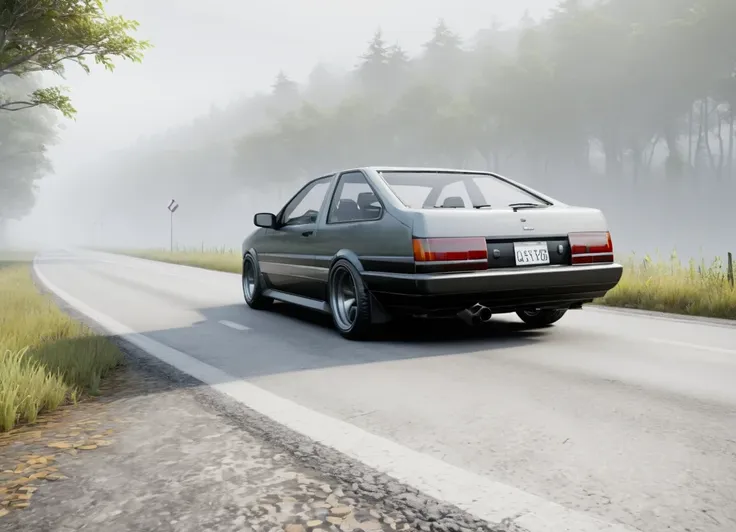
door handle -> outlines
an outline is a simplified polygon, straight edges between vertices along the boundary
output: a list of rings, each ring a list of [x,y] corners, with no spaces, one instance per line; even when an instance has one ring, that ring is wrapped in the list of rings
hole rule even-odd
[[[302,232],[302,236],[305,237],[311,236],[312,235],[314,231],[312,230],[308,230],[310,231],[306,231]]]

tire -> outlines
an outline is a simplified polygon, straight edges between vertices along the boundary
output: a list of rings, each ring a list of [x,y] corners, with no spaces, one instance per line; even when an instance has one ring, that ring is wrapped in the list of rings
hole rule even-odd
[[[273,299],[263,296],[263,283],[258,263],[252,255],[247,254],[243,260],[242,277],[242,284],[244,298],[249,307],[258,310],[263,310],[269,308],[273,302]]]
[[[537,310],[529,310],[517,311],[517,315],[527,324],[533,327],[546,327],[558,321],[564,316],[568,309],[539,309]]]
[[[329,295],[329,303],[334,324],[339,333],[345,338],[351,340],[357,340],[366,338],[372,328],[372,321],[370,295],[357,269],[348,261],[344,259],[338,259],[331,268],[328,279]]]

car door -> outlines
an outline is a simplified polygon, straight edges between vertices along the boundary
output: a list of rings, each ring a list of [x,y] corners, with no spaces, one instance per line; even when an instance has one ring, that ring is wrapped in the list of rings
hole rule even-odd
[[[268,247],[259,253],[259,263],[261,271],[266,277],[267,283],[275,289],[297,295],[315,298],[314,284],[320,282],[315,277],[315,257],[312,240],[319,216],[322,211],[331,181],[331,177],[324,177],[312,181],[303,187],[286,205],[278,217],[278,227],[270,230]]]

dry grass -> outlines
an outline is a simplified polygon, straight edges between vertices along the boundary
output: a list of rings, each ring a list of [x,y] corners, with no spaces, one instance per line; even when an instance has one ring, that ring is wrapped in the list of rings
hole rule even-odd
[[[736,319],[736,290],[730,285],[722,260],[717,258],[709,264],[692,260],[684,265],[674,253],[669,261],[655,260],[648,256],[643,259],[632,257],[625,262],[625,272],[619,285],[609,292],[599,303],[612,306],[667,312],[688,315],[732,319]]]
[[[242,259],[239,251],[224,248],[220,249],[208,249],[204,248],[200,250],[194,249],[189,249],[175,250],[172,252],[168,250],[139,250],[122,252],[128,255],[164,262],[193,266],[214,270],[235,273],[240,273],[242,265]]]
[[[91,330],[67,316],[47,297],[40,294],[33,283],[28,256],[10,258],[4,254],[0,259],[0,431],[6,431],[23,422],[33,422],[40,412],[53,410],[67,401],[76,401],[82,394],[97,394],[101,379],[111,370],[122,363],[122,355],[115,345],[106,338],[95,335]]]
[[[620,284],[596,303],[604,305],[719,318],[736,319],[736,290],[731,287],[728,281],[722,259],[716,259],[709,263],[691,261],[684,265],[674,253],[669,260],[653,259],[647,256],[642,259],[632,256],[624,260],[625,272]],[[127,254],[150,259],[229,272],[241,273],[241,258],[238,250],[216,249],[187,249],[171,252],[164,250],[132,251]]]

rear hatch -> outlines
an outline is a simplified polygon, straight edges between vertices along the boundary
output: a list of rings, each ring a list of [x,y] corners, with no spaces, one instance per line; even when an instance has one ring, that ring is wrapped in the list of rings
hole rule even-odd
[[[571,265],[571,258],[568,234],[575,232],[604,232],[608,230],[605,216],[597,209],[566,206],[550,206],[544,208],[512,210],[507,209],[418,209],[413,211],[413,233],[415,238],[447,238],[484,237],[487,247],[489,269],[548,265]]]

